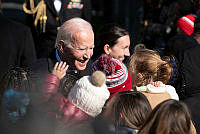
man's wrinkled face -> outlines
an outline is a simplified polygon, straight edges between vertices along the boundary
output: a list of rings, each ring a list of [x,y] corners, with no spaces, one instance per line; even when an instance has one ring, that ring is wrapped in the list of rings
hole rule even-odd
[[[69,47],[67,47],[63,48],[64,54],[66,58],[63,60],[66,60],[67,63],[69,63],[69,68],[73,69],[80,70],[80,71],[85,69],[87,65],[88,62],[93,54],[94,42],[94,34],[92,30],[90,30],[86,32],[79,32],[75,33],[76,40],[75,44],[74,44]]]

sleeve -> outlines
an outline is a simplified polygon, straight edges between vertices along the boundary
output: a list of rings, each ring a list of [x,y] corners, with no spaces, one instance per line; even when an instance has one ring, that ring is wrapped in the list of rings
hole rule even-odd
[[[46,77],[44,86],[42,92],[42,98],[45,102],[49,100],[51,97],[52,96],[56,94],[60,83],[60,81],[58,77],[52,74],[48,74]]]
[[[20,62],[20,66],[25,67],[26,67],[32,63],[36,60],[36,52],[34,43],[32,35],[30,29],[27,27],[25,27],[24,32],[24,47],[20,60],[21,58]]]

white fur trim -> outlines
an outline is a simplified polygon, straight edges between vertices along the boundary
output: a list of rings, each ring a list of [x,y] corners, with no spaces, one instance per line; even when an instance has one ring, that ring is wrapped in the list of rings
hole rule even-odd
[[[154,85],[150,84],[147,85],[147,90],[152,93],[160,93],[165,92],[169,93],[169,94],[171,97],[171,99],[179,100],[179,97],[177,93],[176,92],[175,88],[173,86],[169,85],[161,84],[160,87],[155,87]]]

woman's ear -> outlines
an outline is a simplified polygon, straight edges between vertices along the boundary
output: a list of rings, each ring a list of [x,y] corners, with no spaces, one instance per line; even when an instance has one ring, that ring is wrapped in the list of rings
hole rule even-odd
[[[105,46],[104,44],[104,51],[106,54],[110,54],[110,47],[107,43]]]

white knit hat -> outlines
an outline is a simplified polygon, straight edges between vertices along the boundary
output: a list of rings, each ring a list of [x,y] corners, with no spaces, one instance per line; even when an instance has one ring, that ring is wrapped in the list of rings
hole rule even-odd
[[[107,99],[109,98],[110,94],[105,83],[106,77],[104,73],[100,71],[97,71],[93,73],[92,76],[85,76],[78,80],[74,86],[71,90],[68,96],[68,98],[73,104],[86,113],[91,116],[94,117],[101,113],[103,107]]]

